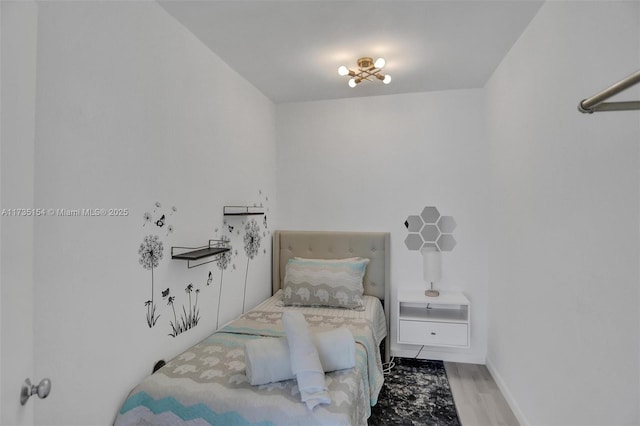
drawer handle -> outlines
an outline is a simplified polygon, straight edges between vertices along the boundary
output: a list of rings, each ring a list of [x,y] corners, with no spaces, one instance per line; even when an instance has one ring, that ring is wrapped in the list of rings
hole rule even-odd
[[[430,334],[435,336],[437,334],[435,332],[431,332]]]

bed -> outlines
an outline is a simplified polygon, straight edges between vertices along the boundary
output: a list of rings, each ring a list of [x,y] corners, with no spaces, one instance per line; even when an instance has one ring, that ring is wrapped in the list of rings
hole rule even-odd
[[[388,332],[389,328],[389,234],[365,232],[285,231],[273,231],[272,297],[176,357],[144,380],[132,390],[117,414],[115,425],[172,425],[176,424],[263,425],[297,424],[302,425],[365,425],[378,396],[383,380],[380,343],[385,342],[385,357],[389,354]],[[347,326],[355,340],[355,367],[326,373],[326,381],[331,401],[329,405],[319,405],[310,411],[301,401],[296,379],[254,385],[250,384],[246,373],[244,345],[253,339],[276,338],[284,336],[281,318],[287,309],[302,312],[311,332],[316,333]],[[283,302],[290,294],[285,295],[284,283],[287,264],[293,258],[324,259],[369,258],[363,280],[364,294],[362,300],[364,308],[352,309],[318,306],[285,306]]]

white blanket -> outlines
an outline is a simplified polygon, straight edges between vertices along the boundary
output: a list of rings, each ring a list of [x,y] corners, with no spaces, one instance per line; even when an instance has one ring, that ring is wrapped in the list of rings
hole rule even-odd
[[[302,313],[298,311],[285,311],[282,316],[282,320],[289,347],[292,371],[296,376],[302,401],[306,403],[308,409],[313,410],[313,408],[319,404],[330,404],[331,400],[328,392],[323,369],[321,362],[306,321]]]
[[[244,345],[245,356],[246,374],[251,385],[261,385],[295,378],[291,365],[288,341],[284,338],[266,338],[251,340]],[[355,367],[355,341],[351,332],[345,326],[336,329],[312,334],[312,338],[317,350],[324,373]]]

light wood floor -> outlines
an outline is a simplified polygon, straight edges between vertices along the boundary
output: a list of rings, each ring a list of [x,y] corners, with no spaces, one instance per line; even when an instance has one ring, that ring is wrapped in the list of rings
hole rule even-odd
[[[445,367],[449,380],[459,417],[462,426],[520,426],[516,418],[486,367],[482,365],[445,362]]]

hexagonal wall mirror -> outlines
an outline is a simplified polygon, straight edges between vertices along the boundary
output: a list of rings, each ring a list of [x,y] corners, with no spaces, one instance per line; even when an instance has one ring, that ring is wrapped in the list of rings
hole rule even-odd
[[[440,232],[437,226],[432,224],[426,224],[422,229],[420,233],[420,234],[425,242],[434,241],[436,241],[440,235]]]
[[[425,247],[432,247],[441,252],[453,250],[457,243],[452,234],[457,226],[455,219],[451,216],[441,216],[439,210],[434,206],[425,206],[420,215],[412,215],[408,216],[404,223],[409,233],[405,239],[405,245],[410,250],[419,250]]]
[[[440,230],[443,234],[452,234],[455,229],[457,225],[453,217],[451,216],[441,216],[437,223],[437,225]]]
[[[424,208],[421,214],[421,218],[425,221],[423,222],[429,224],[433,223],[436,223],[438,219],[440,216],[440,214],[437,208],[432,206],[429,206]]]
[[[423,222],[420,216],[415,215],[413,216],[409,216],[405,222],[405,225],[409,231],[410,232],[419,232],[423,226]]]
[[[436,243],[440,251],[452,251],[456,244],[456,242],[453,236],[449,234],[442,234],[439,238]]]
[[[421,234],[416,234],[412,233],[407,236],[405,240],[405,244],[409,250],[420,250],[423,244],[423,241],[420,235]]]

